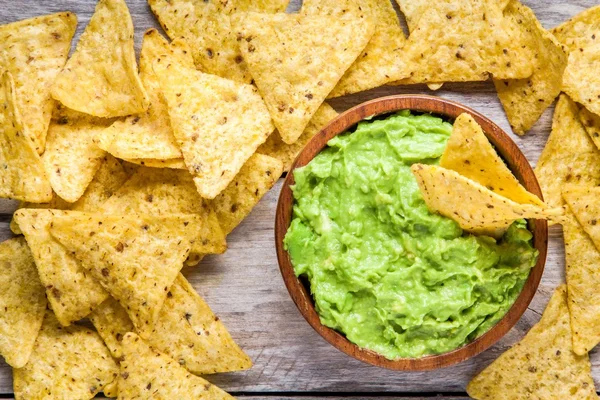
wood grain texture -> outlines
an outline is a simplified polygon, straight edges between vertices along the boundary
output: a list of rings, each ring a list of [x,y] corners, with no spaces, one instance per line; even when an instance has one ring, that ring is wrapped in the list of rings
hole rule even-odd
[[[247,372],[211,376],[207,378],[227,390],[247,394],[272,392],[277,399],[276,392],[333,392],[338,399],[341,393],[412,393],[426,392],[463,393],[469,379],[522,337],[539,318],[554,288],[564,280],[564,252],[560,227],[551,227],[546,269],[542,281],[528,310],[517,324],[499,343],[470,361],[437,371],[413,373],[388,371],[359,362],[343,354],[324,341],[304,320],[289,297],[278,269],[274,246],[273,229],[276,202],[281,185],[281,181],[261,202],[249,217],[228,237],[229,249],[224,255],[207,257],[199,267],[185,272],[195,287],[222,319],[234,337],[254,360],[255,366]],[[491,82],[463,84],[447,84],[438,92],[431,92],[424,85],[377,88],[360,94],[332,100],[331,104],[340,112],[366,100],[391,94],[412,93],[433,94],[465,104],[486,116],[509,133],[510,128]],[[77,36],[82,32],[95,6],[95,0],[29,0],[21,2],[0,0],[0,24],[67,9],[78,14],[79,21]],[[532,8],[544,26],[549,29],[587,8],[597,4],[596,0],[523,0],[525,4]],[[550,108],[526,136],[518,137],[511,135],[532,164],[536,162],[549,135],[553,108]],[[138,51],[143,31],[158,25],[144,0],[127,0],[134,22]],[[11,237],[8,224],[15,202],[0,201],[0,241]],[[12,393],[11,369],[0,361],[0,393]],[[600,388],[600,355],[594,351],[591,356],[596,384]],[[291,11],[299,8],[300,0],[292,0]]]

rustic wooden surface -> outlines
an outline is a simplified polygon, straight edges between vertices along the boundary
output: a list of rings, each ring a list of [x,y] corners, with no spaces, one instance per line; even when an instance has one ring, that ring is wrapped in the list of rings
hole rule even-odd
[[[209,380],[245,399],[272,398],[294,398],[298,395],[341,398],[346,394],[363,394],[366,399],[384,393],[398,398],[420,396],[441,398],[438,394],[457,400],[462,397],[469,379],[520,338],[539,318],[553,289],[564,280],[564,253],[560,228],[554,227],[550,230],[550,244],[545,273],[535,298],[519,323],[494,347],[471,360],[455,366],[431,372],[407,373],[389,371],[370,366],[354,360],[338,351],[321,339],[303,319],[289,297],[278,270],[273,239],[274,214],[280,183],[260,203],[249,217],[228,238],[229,250],[223,255],[206,258],[198,268],[185,271],[195,287],[227,325],[233,336],[254,360],[255,366],[247,372],[209,376]],[[94,10],[95,0],[30,0],[22,1],[0,0],[0,24],[47,13],[69,10],[77,13],[79,19],[78,36],[82,31]],[[506,130],[510,129],[491,82],[466,84],[448,84],[435,94],[464,104],[482,113]],[[550,28],[587,8],[597,4],[595,0],[523,0],[525,4],[532,8],[544,26]],[[514,139],[532,164],[536,162],[549,134],[552,112],[549,108],[529,134]],[[386,87],[331,101],[338,112],[372,98],[398,93],[433,93],[423,86],[408,87]],[[147,28],[158,26],[144,0],[127,0],[132,14],[136,31],[136,45],[139,50],[142,34]],[[11,237],[8,225],[15,202],[0,201],[0,241]],[[0,361],[0,398],[12,393],[11,369]],[[600,355],[593,351],[591,356],[596,384],[600,388]],[[301,0],[292,0],[289,11],[298,10]],[[315,397],[301,397],[308,400]]]

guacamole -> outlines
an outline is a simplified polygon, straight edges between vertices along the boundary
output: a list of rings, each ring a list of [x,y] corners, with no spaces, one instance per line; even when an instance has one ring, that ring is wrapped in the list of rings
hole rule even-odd
[[[326,148],[306,166],[295,170],[293,218],[284,242],[297,275],[307,277],[322,324],[345,334],[355,344],[379,353],[390,359],[411,358],[451,351],[483,334],[502,318],[517,298],[538,256],[531,243],[532,236],[524,221],[516,221],[500,240],[467,234],[451,219],[430,212],[424,202],[409,166],[414,163],[438,163],[452,130],[451,124],[428,114],[416,115],[403,111],[387,118],[361,122],[353,133],[343,134],[331,140]]]

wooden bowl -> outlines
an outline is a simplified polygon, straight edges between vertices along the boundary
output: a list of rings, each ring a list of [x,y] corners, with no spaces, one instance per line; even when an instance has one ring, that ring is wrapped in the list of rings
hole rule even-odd
[[[306,320],[322,337],[339,350],[361,361],[380,367],[396,370],[416,371],[421,370],[431,370],[456,364],[477,355],[494,344],[512,328],[524,313],[536,292],[543,272],[547,250],[547,222],[540,220],[531,220],[528,225],[533,233],[533,245],[539,252],[538,262],[531,271],[522,291],[516,301],[504,317],[487,332],[475,340],[457,349],[446,353],[411,359],[405,358],[390,360],[379,354],[353,344],[342,334],[321,324],[309,288],[296,277],[288,254],[283,245],[283,240],[291,221],[293,202],[293,196],[290,186],[294,184],[293,173],[288,173],[280,193],[276,214],[275,229],[276,248],[280,269],[287,288],[294,302]],[[542,193],[530,164],[514,142],[494,123],[474,110],[454,102],[437,97],[424,95],[399,95],[376,99],[357,106],[345,112],[332,121],[309,142],[299,155],[291,167],[291,171],[308,163],[323,149],[331,138],[352,129],[359,122],[367,117],[386,114],[405,109],[435,114],[453,120],[462,113],[468,113],[480,124],[487,137],[522,184],[531,192],[542,198]]]

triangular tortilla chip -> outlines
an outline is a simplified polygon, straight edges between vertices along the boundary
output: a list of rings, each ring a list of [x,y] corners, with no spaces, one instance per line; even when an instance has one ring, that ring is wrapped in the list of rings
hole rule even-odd
[[[463,113],[454,121],[452,134],[440,161],[440,167],[453,170],[464,176],[481,184],[499,195],[512,200],[517,203],[538,205],[542,207],[546,206],[539,198],[525,189],[502,160],[477,123],[469,114]]]
[[[453,2],[428,2],[418,20],[417,27],[413,29],[402,51],[403,66],[400,75],[392,78],[398,80],[408,77],[415,83],[486,80],[491,75],[499,79],[517,79],[529,77],[533,71],[532,61],[533,57],[532,49],[528,48],[519,25],[504,17],[501,6],[496,0]]]
[[[50,201],[52,197],[52,190],[43,165],[29,137],[25,135],[19,111],[16,105],[14,82],[10,73],[4,73],[1,78],[0,87],[0,197],[40,203]]]
[[[384,85],[389,80],[390,76],[397,76],[401,65],[402,49],[405,43],[406,39],[395,11],[390,1],[372,0],[304,0],[302,6],[301,13],[309,15],[331,15],[339,18],[354,19],[357,24],[366,12],[376,24],[374,33],[369,42],[363,51],[345,73],[328,97],[337,97],[348,94],[360,92]]]
[[[584,107],[579,106],[579,118],[585,129],[588,134],[596,146],[600,149],[600,116],[592,113]]]
[[[184,162],[183,158],[170,159],[166,159],[168,160],[144,158],[146,159],[125,159],[125,161],[143,166],[154,168],[160,168],[179,169],[187,171],[187,167]]]
[[[246,161],[274,130],[266,106],[253,86],[239,83],[195,70],[179,64],[172,57],[163,56],[155,62],[154,69],[159,79],[161,88],[166,99],[173,131],[182,151],[185,162],[194,179],[198,191],[202,197],[211,199],[217,196],[232,180]]]
[[[192,178],[187,171],[155,169],[142,167],[109,199],[102,205],[100,212],[109,215],[121,214],[126,215],[144,215],[165,216],[171,214],[197,214],[202,222],[202,227],[197,233],[197,239],[192,246],[191,252],[195,254],[203,253],[220,254],[226,250],[225,236],[215,213],[199,195],[196,190]]]
[[[150,348],[140,337],[133,333],[127,333],[123,339],[123,349],[124,357],[121,363],[121,370],[118,383],[119,398],[125,400],[147,398],[150,392],[153,398],[168,399],[204,399],[217,400],[234,398],[214,385],[203,379],[190,373],[177,362],[168,356]]]
[[[328,104],[324,102],[319,108],[305,129],[303,133],[296,142],[290,145],[283,142],[278,131],[273,132],[262,145],[258,148],[257,152],[263,154],[279,159],[283,164],[283,170],[288,172],[293,162],[299,153],[312,138],[316,134],[339,114]]]
[[[575,185],[566,185],[562,191],[562,195],[567,204],[581,226],[589,236],[600,252],[600,203],[597,202],[600,197],[600,187],[595,187]]]
[[[52,96],[66,106],[71,109],[98,117],[119,117],[143,112],[148,108],[149,100],[138,75],[133,37],[134,33],[133,24],[125,0],[99,0],[92,18],[80,38],[75,51],[62,71],[57,77],[52,88]]]
[[[596,38],[600,32],[600,4],[586,9],[563,23],[552,29],[552,33],[556,38],[560,42],[568,48],[570,52],[579,51],[580,48],[584,48],[596,42]]]
[[[549,209],[529,204],[520,204],[499,195],[476,182],[466,178],[454,171],[433,165],[413,164],[411,170],[415,176],[425,202],[430,210],[452,219],[458,223],[462,229],[498,236],[495,232],[506,228],[516,220],[524,218],[546,219],[550,217],[557,217],[563,214],[562,208]]]
[[[542,27],[531,9],[521,4],[516,0],[512,0],[505,10],[505,17],[509,18],[520,27],[530,48],[534,50],[534,72],[529,78],[510,80],[500,80],[494,79],[494,84],[508,119],[514,132],[520,135],[525,134],[539,118],[546,108],[550,106],[561,90],[563,72],[567,64],[567,56],[558,41],[547,31]]]
[[[283,171],[283,167],[281,161],[272,157],[260,154],[254,154],[244,165],[240,171],[226,189],[213,200],[208,203],[216,212],[219,223],[227,236],[250,212],[260,200],[271,188],[276,183]]]
[[[372,36],[374,27],[366,14],[361,18],[342,19],[335,16],[320,15],[274,14],[245,13],[236,15],[234,19],[241,38],[240,46],[254,80],[268,108],[272,118],[284,142],[290,144],[298,139],[319,107],[346,71],[361,53]]]
[[[233,340],[223,324],[185,278],[180,273],[170,289],[153,332],[146,341],[152,347],[170,356],[189,371],[199,375],[243,370],[251,367],[252,362]],[[134,330],[133,326],[125,310],[113,298],[106,301],[91,314],[90,318],[115,358],[120,359],[123,355],[121,342],[126,333]]]
[[[588,355],[579,356],[573,353],[567,303],[567,290],[565,285],[561,285],[553,294],[540,321],[534,325],[523,339],[503,354],[471,381],[467,387],[467,393],[476,400],[493,399],[497,400],[532,399],[559,399],[564,400],[597,399],[591,372],[591,366]]]
[[[112,123],[112,120],[93,117],[67,109],[63,107],[58,107],[49,126],[46,150],[42,156],[42,160],[54,191],[60,197],[68,202],[76,202],[84,193],[100,167],[106,152],[95,145],[94,137]]]
[[[140,56],[140,77],[150,99],[150,106],[145,113],[130,116],[123,120],[119,120],[99,134],[108,138],[96,141],[99,146],[114,156],[123,159],[155,159],[162,160],[181,159],[182,155],[173,133],[169,119],[166,103],[161,93],[159,84],[152,67],[154,60],[163,54],[169,54],[187,67],[194,68],[194,63],[188,46],[179,41],[170,45],[156,29],[150,29],[145,33]]]
[[[231,26],[230,17],[233,13],[245,11],[253,11],[270,13],[283,12],[290,0],[264,0],[260,1],[252,0],[207,1],[185,0],[148,0],[149,5],[166,33],[173,39],[182,38],[189,44],[197,67],[204,72],[241,82],[248,83],[252,80],[240,51],[237,37]]]
[[[26,364],[31,354],[44,317],[47,302],[43,286],[40,282],[34,260],[25,240],[21,237],[4,241],[0,245],[0,286],[2,290],[0,297],[0,310],[0,354],[12,368],[21,368]]]
[[[585,355],[595,347],[600,341],[600,294],[597,289],[600,282],[600,253],[595,245],[595,241],[587,233],[590,227],[588,221],[584,226],[581,222],[585,217],[579,213],[583,218],[575,218],[573,213],[581,211],[575,198],[577,189],[570,188],[562,192],[569,207],[566,220],[562,223],[565,243],[565,250],[566,268],[565,272],[568,289],[569,300],[568,304],[571,318],[571,328],[573,336],[573,347],[576,354]]]
[[[137,216],[109,216],[81,213],[54,217],[50,229],[51,234],[77,258],[85,269],[126,309],[138,332],[144,337],[150,335],[168,291],[189,253],[191,245],[201,227],[201,220],[196,215],[176,215],[165,217]]]
[[[584,47],[577,51],[573,51],[569,54],[568,63],[563,76],[563,91],[569,95],[573,100],[580,103],[593,113],[600,114],[600,99],[597,97],[600,92],[600,76],[594,73],[595,69],[600,61],[600,43]]]
[[[80,399],[90,399],[103,390],[104,386],[115,380],[118,374],[119,369],[99,335],[86,327],[75,325],[68,327],[62,327],[49,310],[45,317],[31,357],[27,365],[23,368],[13,370],[14,379],[13,383],[16,398],[27,399],[57,398]]]
[[[77,19],[74,13],[62,12],[28,19],[0,26],[0,53],[5,52],[5,56],[0,63],[0,71],[6,70],[11,73],[15,81],[17,104],[23,118],[24,131],[30,138],[38,154],[42,154],[45,147],[46,135],[54,104],[50,91],[55,78],[65,64],[70,49],[71,41],[77,25]]]
[[[83,269],[78,261],[58,242],[51,236],[49,230],[50,224],[54,217],[67,215],[68,211],[33,209],[22,209],[15,212],[14,218],[24,235],[30,248],[37,266],[39,277],[46,289],[46,294],[50,305],[60,323],[66,326],[87,316],[91,311],[108,297],[108,293],[88,274]]]
[[[561,95],[556,106],[553,118],[552,131],[535,169],[535,173],[543,192],[546,204],[552,207],[562,206],[564,202],[561,195],[561,190],[565,184],[582,184],[593,186],[600,184],[600,152],[589,137],[579,119],[577,106],[565,95]]]

